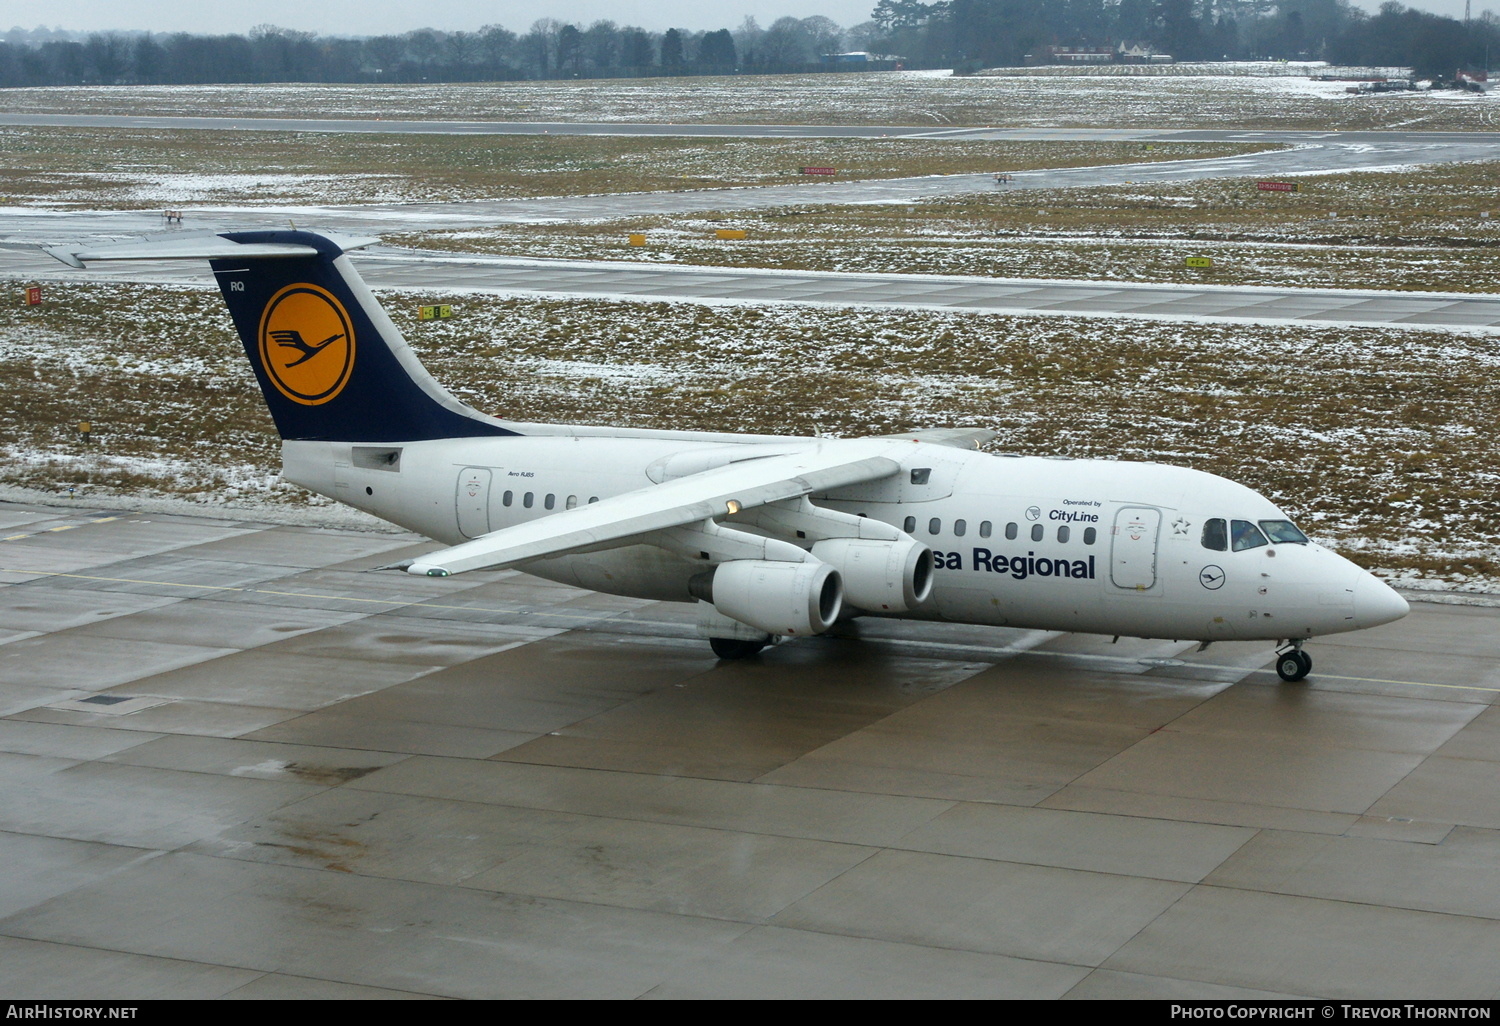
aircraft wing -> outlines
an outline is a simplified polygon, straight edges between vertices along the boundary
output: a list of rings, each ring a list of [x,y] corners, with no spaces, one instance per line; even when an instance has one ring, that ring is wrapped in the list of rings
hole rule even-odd
[[[644,535],[838,487],[878,480],[897,473],[901,466],[891,457],[901,450],[900,443],[875,438],[821,442],[795,453],[750,459],[676,479],[487,534],[472,541],[424,555],[406,567],[409,574],[440,576],[480,569],[496,569],[582,550],[634,543]]]
[[[880,437],[918,441],[966,449],[979,449],[982,444],[998,436],[996,431],[982,428],[927,428]]]

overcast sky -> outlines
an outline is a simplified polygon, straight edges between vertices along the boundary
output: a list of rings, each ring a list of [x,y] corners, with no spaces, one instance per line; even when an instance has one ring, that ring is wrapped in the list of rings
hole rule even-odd
[[[731,0],[713,5],[693,0],[508,0],[493,3],[476,0],[321,0],[253,0],[244,4],[210,3],[163,3],[158,0],[50,0],[38,5],[9,4],[0,18],[14,18],[20,27],[30,29],[41,25],[78,31],[111,30],[183,31],[206,34],[245,33],[255,25],[267,23],[327,35],[364,35],[395,34],[422,27],[450,30],[473,30],[485,24],[498,24],[522,33],[539,17],[585,25],[602,18],[659,31],[670,27],[697,30],[737,27],[746,15],[753,15],[764,28],[781,16],[823,15],[846,27],[868,20],[876,0]],[[1415,0],[1404,6],[1462,18],[1465,0]],[[1473,0],[1474,16],[1487,6],[1500,7],[1496,0]],[[1359,6],[1374,11],[1379,0],[1356,0]]]

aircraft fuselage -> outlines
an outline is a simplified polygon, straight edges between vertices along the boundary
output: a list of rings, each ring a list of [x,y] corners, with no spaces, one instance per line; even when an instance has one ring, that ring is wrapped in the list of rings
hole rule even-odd
[[[902,470],[892,477],[810,496],[816,506],[884,521],[934,550],[935,575],[931,599],[902,618],[1207,641],[1303,638],[1358,629],[1397,619],[1406,603],[1368,573],[1316,543],[1230,538],[1231,526],[1289,523],[1285,513],[1253,490],[1203,472],[1152,463],[1001,456],[909,441],[896,449]],[[729,441],[727,436],[640,433],[624,435],[533,435],[378,444],[287,441],[283,451],[287,479],[448,545],[677,477],[817,444],[808,439]],[[691,601],[688,582],[703,566],[658,546],[618,545],[530,562],[523,569],[538,576],[598,591],[651,599]]]

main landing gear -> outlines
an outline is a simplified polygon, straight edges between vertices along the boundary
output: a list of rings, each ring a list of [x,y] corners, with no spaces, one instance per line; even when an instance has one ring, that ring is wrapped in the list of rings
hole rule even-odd
[[[713,652],[719,659],[726,660],[744,659],[756,655],[769,643],[769,638],[761,640],[750,640],[714,637],[709,639],[710,646]]]
[[[1296,682],[1303,680],[1312,669],[1312,659],[1302,648],[1304,639],[1291,639],[1289,648],[1277,654],[1276,671],[1283,681]]]

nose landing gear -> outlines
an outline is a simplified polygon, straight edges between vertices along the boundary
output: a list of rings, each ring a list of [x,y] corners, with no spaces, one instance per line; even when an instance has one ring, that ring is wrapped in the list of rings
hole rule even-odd
[[[1278,653],[1276,664],[1276,672],[1284,682],[1297,682],[1303,680],[1312,669],[1312,658],[1301,649],[1305,639],[1290,639],[1290,648]]]

